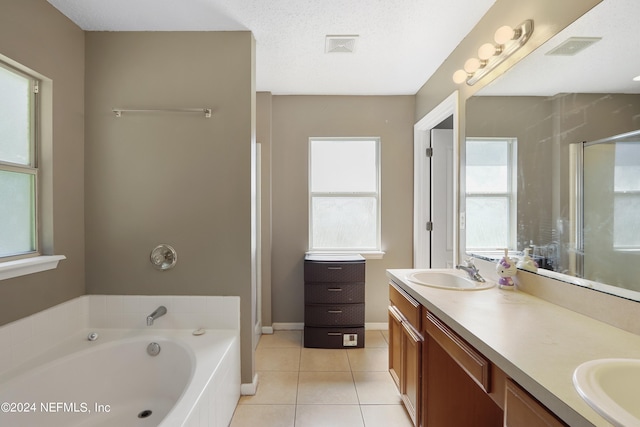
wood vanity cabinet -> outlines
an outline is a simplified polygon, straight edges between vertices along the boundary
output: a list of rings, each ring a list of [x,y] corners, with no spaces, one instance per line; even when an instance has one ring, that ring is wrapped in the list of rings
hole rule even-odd
[[[419,426],[421,415],[421,398],[422,386],[421,386],[423,338],[420,332],[421,310],[421,305],[404,291],[390,283],[389,292],[390,305],[388,309],[389,319],[389,370],[398,388],[405,407],[415,425]]]
[[[434,315],[427,312],[423,319],[424,323],[425,347],[423,355],[422,393],[423,399],[422,425],[430,427],[468,426],[481,427],[497,427],[503,424],[503,411],[500,404],[501,392],[495,393],[494,386],[500,388],[500,384],[492,384],[505,376],[493,375],[491,362],[467,343]]]
[[[405,407],[415,426],[430,427],[501,427],[568,427],[564,423],[495,365],[442,321],[392,281],[389,287],[389,371],[399,390]]]

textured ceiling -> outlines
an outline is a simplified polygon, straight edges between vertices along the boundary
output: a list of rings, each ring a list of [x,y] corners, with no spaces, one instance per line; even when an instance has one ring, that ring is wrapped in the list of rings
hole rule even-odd
[[[275,94],[395,95],[415,94],[493,4],[494,0],[176,0],[47,0],[83,29],[90,31],[222,31],[251,30],[256,38],[256,87],[258,91],[269,91]],[[359,35],[354,53],[324,53],[326,35]]]
[[[505,74],[480,91],[481,95],[503,95],[507,96],[522,95],[551,96],[561,93],[619,93],[640,94],[640,82],[633,81],[633,77],[640,76],[640,26],[638,22],[640,15],[640,0],[605,0],[517,64]],[[601,40],[573,56],[551,56],[545,55],[570,37],[601,37]]]

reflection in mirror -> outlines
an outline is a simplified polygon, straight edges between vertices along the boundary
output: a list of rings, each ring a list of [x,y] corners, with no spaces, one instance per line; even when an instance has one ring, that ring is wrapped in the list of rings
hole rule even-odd
[[[622,157],[628,162],[606,170],[615,177],[607,182],[589,173],[595,171],[589,150],[598,151],[593,157],[603,157],[602,150],[613,152],[632,149],[626,144],[604,149],[611,144],[585,144],[585,186],[599,184],[590,195],[578,190],[580,165],[575,154],[582,143],[601,140],[640,129],[640,82],[632,80],[640,74],[640,29],[634,18],[640,15],[640,3],[636,0],[605,0],[466,102],[466,144],[462,154],[465,167],[463,180],[465,200],[461,207],[465,210],[467,228],[461,244],[467,253],[485,258],[498,259],[504,247],[518,254],[528,247],[545,274],[640,301],[640,292],[628,291],[637,280],[640,267],[640,247],[637,242],[640,217],[625,214],[622,206],[640,207],[640,168],[628,151]],[[507,141],[513,146],[513,156],[489,152]],[[577,277],[600,283],[573,280]],[[568,42],[572,47],[558,49]],[[585,47],[576,53],[575,46]]]
[[[638,254],[640,253],[640,222],[638,215],[640,204],[640,130],[628,134],[587,143],[577,144],[576,151],[576,166],[578,184],[576,187],[574,200],[583,202],[576,204],[576,223],[583,223],[576,236],[576,276],[587,277],[598,282],[613,284],[620,287],[640,291]]]

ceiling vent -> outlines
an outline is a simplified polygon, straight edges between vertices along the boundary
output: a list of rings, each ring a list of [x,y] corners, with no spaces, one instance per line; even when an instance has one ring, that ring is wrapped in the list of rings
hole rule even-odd
[[[356,42],[359,36],[355,35],[327,35],[325,43],[325,53],[353,53],[355,49]]]
[[[547,53],[546,55],[563,56],[572,56],[601,40],[601,37],[571,37],[561,44]]]

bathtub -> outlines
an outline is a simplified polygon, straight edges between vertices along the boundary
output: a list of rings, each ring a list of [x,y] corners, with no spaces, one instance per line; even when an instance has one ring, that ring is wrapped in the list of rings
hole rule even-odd
[[[20,427],[45,426],[132,426],[193,427],[228,426],[240,395],[240,348],[238,330],[210,329],[197,331],[182,329],[169,330],[149,329],[94,329],[79,332],[15,369],[0,376],[0,426]],[[146,349],[151,342],[160,345],[160,352],[152,357]],[[99,337],[93,341],[88,340],[88,334],[96,332]],[[200,335],[193,334],[205,331]]]

